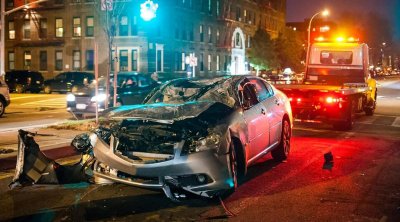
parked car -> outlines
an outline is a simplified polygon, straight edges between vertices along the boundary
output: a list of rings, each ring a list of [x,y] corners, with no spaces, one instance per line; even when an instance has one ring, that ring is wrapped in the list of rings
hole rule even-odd
[[[28,91],[32,93],[39,93],[43,88],[44,79],[41,73],[36,71],[22,70],[14,70],[6,72],[5,79],[11,93],[12,92],[23,93]]]
[[[124,72],[117,75],[117,103],[120,105],[125,105],[140,104],[151,90],[159,84],[151,79],[149,75],[133,72]],[[106,80],[103,78],[99,78],[99,84],[98,82],[99,92],[96,98],[95,93],[96,82],[92,81],[88,86],[79,88],[75,91],[67,95],[67,110],[78,116],[91,113],[95,113],[96,109],[96,101],[97,101],[100,113],[105,109],[106,95]],[[110,81],[110,99],[109,106],[112,106],[113,102],[113,74]]]
[[[5,81],[0,76],[0,117],[5,113],[5,109],[10,103],[9,89]]]
[[[94,79],[94,75],[92,73],[84,72],[64,72],[57,75],[57,76],[52,79],[46,80],[44,82],[44,91],[45,93],[49,93],[56,92],[65,93],[78,90],[78,88],[87,85]]]
[[[175,194],[182,190],[206,197],[215,197],[235,190],[238,184],[238,178],[244,176],[247,167],[253,164],[261,157],[270,152],[273,158],[279,161],[285,160],[289,155],[293,121],[289,99],[284,94],[262,79],[252,76],[227,76],[207,79],[176,79],[155,88],[146,98],[144,104],[110,108],[103,116],[107,121],[90,136],[86,134],[78,135],[71,144],[86,157],[74,165],[60,165],[49,159],[39,152],[31,133],[20,130],[16,172],[10,187],[35,183],[37,184],[74,183],[90,179],[96,183],[122,183],[143,188],[163,190],[169,199],[176,200]],[[33,167],[39,158],[44,165],[40,171]],[[32,158],[23,158],[28,155]]]

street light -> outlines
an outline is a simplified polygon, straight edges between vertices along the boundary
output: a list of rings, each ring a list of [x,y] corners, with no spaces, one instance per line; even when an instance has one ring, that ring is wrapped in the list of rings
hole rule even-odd
[[[308,25],[308,35],[307,42],[308,48],[307,46],[306,63],[306,69],[307,69],[309,62],[309,57],[310,51],[311,39],[310,41],[311,35],[311,27],[313,19],[317,16],[321,14],[321,15],[325,17],[329,15],[329,12],[326,8],[325,10],[315,13],[311,18]]]
[[[49,0],[39,0],[28,3],[12,9],[8,11],[5,11],[5,0],[1,0],[0,25],[1,30],[0,43],[0,77],[2,77],[5,73],[5,25],[5,16],[10,14],[16,11],[29,8],[30,5],[48,1]]]

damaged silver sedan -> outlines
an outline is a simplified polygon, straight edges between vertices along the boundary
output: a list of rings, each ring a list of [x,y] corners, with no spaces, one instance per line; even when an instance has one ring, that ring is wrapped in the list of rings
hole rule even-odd
[[[104,114],[109,124],[101,127],[91,136],[81,136],[75,140],[74,146],[86,154],[90,154],[91,158],[94,182],[99,183],[111,183],[116,182],[151,189],[162,189],[169,198],[174,199],[173,190],[184,190],[205,197],[213,197],[236,189],[239,178],[245,175],[247,168],[259,158],[270,152],[275,160],[282,161],[287,158],[290,150],[291,130],[293,121],[289,100],[284,94],[262,79],[252,76],[227,76],[208,79],[179,79],[171,81],[154,89],[147,97],[142,105],[123,106],[109,110]],[[79,164],[82,170],[89,164]]]

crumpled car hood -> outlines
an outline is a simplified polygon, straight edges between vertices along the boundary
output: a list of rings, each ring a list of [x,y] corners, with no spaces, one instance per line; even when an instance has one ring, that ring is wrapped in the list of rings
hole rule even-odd
[[[193,101],[185,103],[175,104],[158,103],[150,104],[132,105],[119,107],[110,109],[104,113],[105,118],[116,119],[141,119],[155,121],[155,122],[172,123],[175,121],[183,120],[188,118],[192,118],[196,117],[205,111],[218,102],[212,101]],[[228,110],[229,108],[227,105],[226,107]]]

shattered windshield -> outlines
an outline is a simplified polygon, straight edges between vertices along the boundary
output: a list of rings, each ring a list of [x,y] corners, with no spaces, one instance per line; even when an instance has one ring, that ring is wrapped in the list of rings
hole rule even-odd
[[[198,80],[188,79],[181,79],[170,82],[162,86],[155,92],[149,97],[145,103],[149,104],[154,103],[166,103],[173,104],[184,103],[192,101],[214,101],[222,103],[227,105],[231,107],[235,105],[235,100],[231,88],[231,80],[226,77],[219,77],[221,78],[207,79]]]

